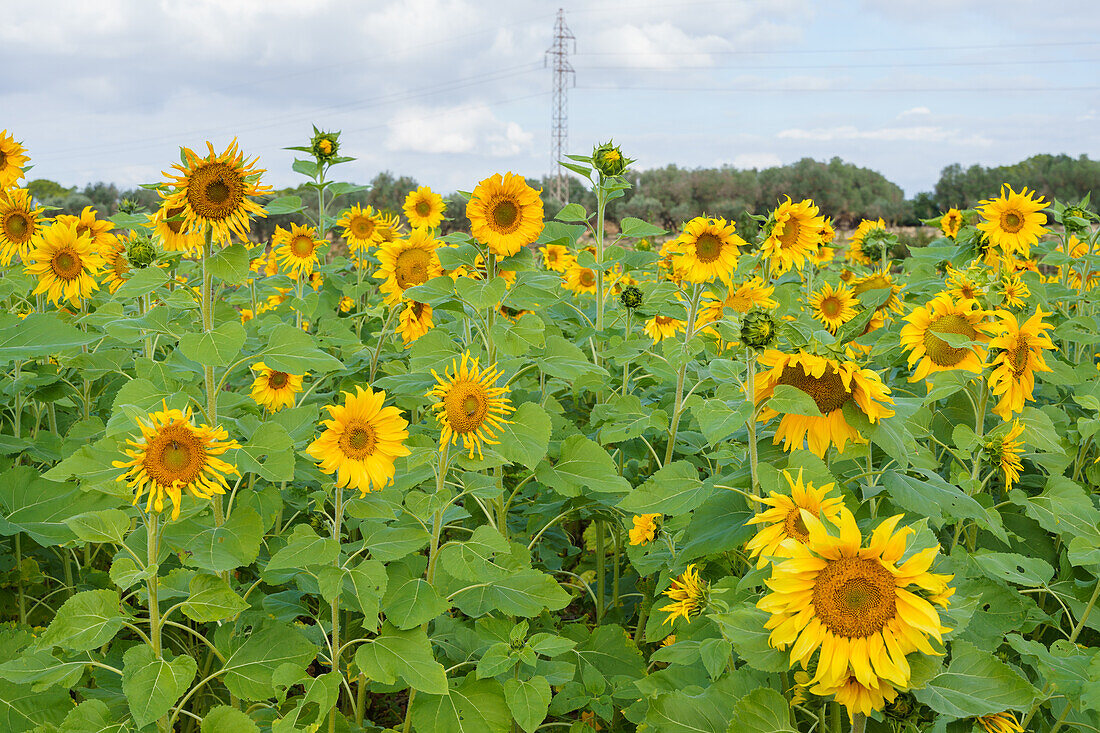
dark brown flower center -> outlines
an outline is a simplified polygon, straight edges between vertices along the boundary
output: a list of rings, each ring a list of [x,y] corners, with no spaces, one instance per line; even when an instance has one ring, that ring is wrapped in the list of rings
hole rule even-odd
[[[786,365],[777,383],[793,386],[807,394],[812,398],[822,414],[826,416],[839,409],[852,398],[852,393],[846,388],[839,374],[830,363],[820,377],[814,377],[806,374],[800,365]]]
[[[510,199],[500,199],[491,206],[491,211],[490,215],[495,228],[504,233],[509,233],[518,227],[519,219],[519,208],[516,202]]]
[[[290,251],[298,258],[307,258],[313,255],[315,247],[312,238],[304,235],[295,235],[290,242]]]
[[[881,630],[896,614],[895,596],[897,584],[892,574],[876,559],[842,558],[830,562],[818,575],[813,592],[813,602],[815,613],[825,627],[835,635],[848,638],[865,638]]]
[[[71,280],[78,276],[82,269],[82,263],[78,254],[68,249],[63,249],[54,256],[52,263],[52,269],[54,273],[58,278],[66,280]]]
[[[596,277],[594,272],[590,269],[585,268],[579,273],[578,282],[584,287],[593,287],[596,283]]]
[[[428,270],[431,260],[431,255],[423,249],[407,249],[400,253],[395,260],[394,270],[397,283],[402,289],[427,282]]]
[[[18,240],[28,233],[30,226],[30,219],[22,212],[17,211],[10,214],[4,222],[4,227],[7,235],[13,239]]]
[[[484,389],[479,383],[471,381],[460,381],[451,386],[444,398],[444,405],[450,427],[455,433],[464,434],[474,432],[481,427],[488,409],[487,396]]]
[[[174,423],[162,427],[150,440],[143,463],[145,470],[155,482],[162,486],[172,486],[178,484],[188,485],[199,476],[206,465],[206,450],[201,440],[185,423]]]
[[[939,366],[953,366],[959,363],[972,351],[968,348],[959,348],[953,347],[944,340],[936,336],[937,333],[947,333],[963,335],[972,340],[976,337],[977,333],[970,321],[962,315],[956,314],[949,314],[938,318],[928,326],[924,339],[925,350],[932,362]]]
[[[289,376],[287,373],[279,371],[272,371],[268,378],[269,387],[273,389],[281,389],[287,386],[289,380]]]
[[[712,262],[720,256],[722,249],[722,241],[712,233],[704,233],[697,238],[695,243],[696,255],[699,260],[706,263]]]
[[[805,543],[809,538],[808,530],[801,515],[801,511],[800,507],[796,506],[788,512],[784,522],[784,530],[787,535],[796,539],[800,542]]]
[[[1002,214],[1001,219],[1001,228],[1008,233],[1018,233],[1023,227],[1024,221],[1020,214],[1014,211],[1007,211]]]
[[[358,420],[353,420],[348,423],[339,441],[339,445],[343,453],[351,459],[359,460],[373,455],[377,441],[377,435],[373,426],[367,422]]]
[[[426,217],[431,213],[431,208],[428,202],[423,200],[419,200],[415,205],[414,209],[417,214],[422,217]]]

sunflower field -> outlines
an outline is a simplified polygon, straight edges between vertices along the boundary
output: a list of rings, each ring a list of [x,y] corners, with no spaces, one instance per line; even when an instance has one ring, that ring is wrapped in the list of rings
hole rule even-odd
[[[12,134],[0,133],[0,342],[4,397],[0,438],[0,730],[6,733],[388,731],[428,733],[508,733],[524,731],[1003,733],[1100,730],[1100,444],[1099,220],[1086,200],[1063,203],[1005,186],[973,209],[943,212],[930,245],[910,248],[879,219],[841,236],[813,201],[788,198],[753,216],[758,234],[702,212],[673,232],[613,212],[633,161],[611,142],[562,164],[591,185],[596,211],[572,203],[551,212],[523,177],[506,172],[480,180],[457,212],[426,186],[409,192],[401,213],[339,203],[362,186],[339,181],[340,133],[316,130],[292,166],[316,193],[316,219],[253,242],[251,223],[272,214],[306,215],[301,197],[271,197],[260,162],[237,147],[185,149],[159,182],[160,209],[53,215],[22,186],[30,158]],[[445,218],[461,231],[441,236]]]

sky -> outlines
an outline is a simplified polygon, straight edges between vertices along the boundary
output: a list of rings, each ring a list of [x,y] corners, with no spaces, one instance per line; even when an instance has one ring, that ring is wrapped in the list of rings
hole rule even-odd
[[[342,152],[358,159],[334,171],[341,180],[366,182],[383,169],[410,176],[442,192],[471,189],[480,179],[508,170],[534,177],[550,173],[552,77],[546,58],[559,6],[575,39],[568,58],[575,72],[568,94],[569,151],[582,154],[611,137],[640,168],[734,166],[747,169],[836,156],[880,172],[911,195],[933,188],[944,165],[1009,164],[1039,152],[1100,157],[1100,18],[1092,0],[825,0],[558,0],[3,0],[4,22],[0,24],[0,124],[27,146],[36,169],[29,175],[75,186],[102,180],[126,187],[158,181],[179,156],[179,146],[223,149],[233,137],[268,170],[263,181],[279,187],[300,183],[288,145],[307,145],[312,127],[342,130]]]

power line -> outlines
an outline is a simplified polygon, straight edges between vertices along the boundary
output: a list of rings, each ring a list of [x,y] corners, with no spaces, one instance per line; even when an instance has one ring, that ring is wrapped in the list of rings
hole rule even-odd
[[[575,37],[566,24],[563,9],[559,8],[555,24],[555,31],[552,45],[546,52],[546,60],[553,64],[553,96],[551,122],[552,194],[559,202],[568,202],[568,186],[560,164],[568,149],[568,87],[571,80],[575,87],[575,73],[568,59],[569,45],[571,41],[575,53],[576,47]]]
[[[661,51],[662,55],[690,56],[695,55],[781,55],[804,54],[889,53],[919,51],[1002,50],[1016,48],[1065,47],[1070,46],[1098,46],[1100,42],[1094,41],[1081,41],[1079,42],[1056,42],[946,46],[922,46],[865,48],[859,49],[833,48],[827,49],[735,50],[687,51]],[[593,52],[578,52],[577,56],[620,56],[643,55],[635,51],[597,51]]]
[[[581,91],[640,91],[702,93],[783,93],[789,92],[856,93],[871,93],[884,94],[891,93],[950,92],[989,93],[1052,92],[1095,91],[1100,90],[1100,86],[1051,87],[1005,87],[1001,88],[955,87],[912,87],[842,88],[838,87],[820,88],[804,87],[800,88],[790,87],[668,87],[646,86],[619,86],[581,86],[575,88]]]
[[[648,71],[715,70],[734,69],[746,71],[759,70],[812,70],[835,69],[874,69],[897,68],[1008,66],[1018,65],[1029,66],[1041,64],[1071,64],[1100,62],[1100,57],[1089,59],[1055,59],[1027,61],[1002,61],[945,62],[842,64],[784,65],[718,65],[688,66],[678,65],[673,67],[655,66],[613,65],[599,66],[581,66],[581,70],[635,70]]]

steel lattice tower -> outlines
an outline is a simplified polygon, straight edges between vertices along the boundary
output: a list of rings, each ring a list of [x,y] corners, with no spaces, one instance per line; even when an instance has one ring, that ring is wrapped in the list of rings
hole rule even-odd
[[[575,84],[575,72],[568,60],[569,45],[571,41],[574,53],[576,49],[575,37],[566,24],[564,10],[559,8],[556,19],[553,44],[546,52],[546,61],[552,65],[554,82],[552,106],[551,137],[552,170],[551,194],[560,202],[568,202],[568,183],[562,168],[559,164],[566,154],[568,134],[568,105],[567,90],[570,83]]]

